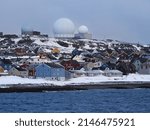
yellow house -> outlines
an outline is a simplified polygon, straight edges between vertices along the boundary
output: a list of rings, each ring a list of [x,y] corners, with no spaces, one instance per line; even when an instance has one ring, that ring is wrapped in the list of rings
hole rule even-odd
[[[53,48],[52,53],[55,54],[59,54],[60,52],[61,51],[57,48]]]
[[[4,71],[3,67],[0,66],[0,73],[3,73]]]

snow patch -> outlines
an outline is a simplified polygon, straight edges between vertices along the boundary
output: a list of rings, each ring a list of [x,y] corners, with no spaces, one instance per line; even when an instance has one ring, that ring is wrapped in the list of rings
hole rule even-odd
[[[146,75],[132,74],[127,75],[129,76],[117,77],[108,77],[100,75],[101,76],[91,77],[83,77],[73,78],[67,81],[52,81],[44,79],[35,79],[23,78],[15,76],[1,76],[0,79],[0,84],[1,88],[3,86],[14,84],[50,84],[62,86],[64,85],[77,84],[83,84],[87,83],[85,84],[95,83],[108,82],[106,83],[110,82],[127,81],[131,82],[131,81],[135,82],[133,81],[139,81],[137,82],[142,81],[140,82],[144,81],[149,82],[150,80],[150,75]]]

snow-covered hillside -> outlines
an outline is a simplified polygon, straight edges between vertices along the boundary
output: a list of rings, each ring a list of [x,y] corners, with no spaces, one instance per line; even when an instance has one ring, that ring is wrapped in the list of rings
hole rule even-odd
[[[23,38],[21,37],[8,39],[6,38],[0,38],[0,50],[2,51],[0,55],[1,56],[5,54],[12,56],[12,54],[15,55],[14,50],[17,48],[24,48],[26,52],[26,55],[36,55],[37,52],[40,51],[48,53],[51,53],[51,50],[55,49],[53,48],[58,48],[60,51],[60,53],[70,53],[76,48],[77,48],[81,51],[90,51],[91,53],[92,49],[94,52],[95,50],[99,51],[103,51],[107,49],[114,50],[119,49],[123,49],[137,51],[143,50],[145,46],[143,45],[133,44],[125,42],[123,42],[115,40],[108,39],[104,40],[100,40],[92,39],[94,40],[82,39],[59,39],[44,37],[46,38],[36,36],[32,36],[28,38]]]

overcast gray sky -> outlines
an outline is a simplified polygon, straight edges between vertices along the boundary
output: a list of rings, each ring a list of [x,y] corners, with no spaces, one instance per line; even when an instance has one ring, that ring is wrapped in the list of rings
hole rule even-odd
[[[89,29],[93,34],[95,38],[101,39],[110,38],[124,41],[146,43],[150,43],[150,0],[0,0],[0,31],[3,31],[5,33],[20,33],[20,27],[31,27],[35,30],[39,30],[44,33],[47,33],[52,36],[52,27],[55,21],[59,18],[63,17],[67,17],[71,19],[75,23],[76,27],[83,25],[87,25]]]

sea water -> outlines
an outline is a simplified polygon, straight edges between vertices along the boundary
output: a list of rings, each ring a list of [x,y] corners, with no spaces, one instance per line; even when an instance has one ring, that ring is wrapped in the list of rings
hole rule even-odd
[[[97,113],[124,112],[130,112],[137,113],[146,112],[150,112],[150,89],[96,89],[94,90],[90,89],[92,90],[74,91],[58,91],[54,92],[32,93],[0,93],[0,112],[2,113],[6,113],[10,112],[15,113],[21,113],[25,112],[30,113],[30,112],[37,113],[69,113]]]

